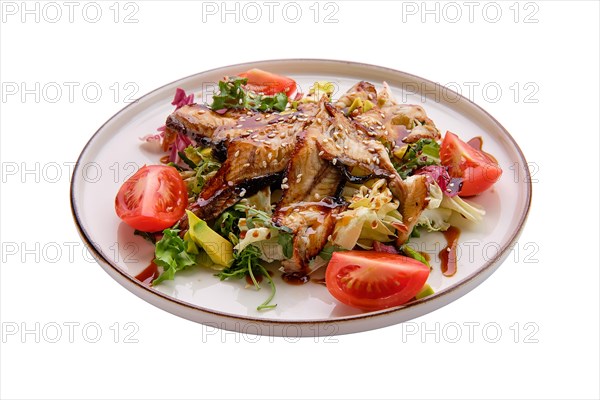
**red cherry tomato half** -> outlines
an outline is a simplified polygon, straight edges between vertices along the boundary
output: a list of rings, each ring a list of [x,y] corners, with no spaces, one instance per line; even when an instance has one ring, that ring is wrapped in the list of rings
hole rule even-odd
[[[336,299],[345,304],[366,310],[377,310],[402,305],[416,296],[423,287],[429,275],[430,268],[424,264],[411,258],[396,254],[366,251],[343,251],[334,253],[327,267],[326,276],[326,285],[329,291]]]
[[[499,180],[502,174],[502,170],[494,159],[485,153],[471,146],[463,141],[451,132],[447,132],[441,145],[440,150],[440,158],[443,165],[449,167],[449,174],[453,177],[459,177],[463,179],[462,189],[458,194],[462,196],[471,196],[479,194],[486,190]]]
[[[176,169],[170,166],[156,165],[150,165],[141,168],[121,186],[115,200],[115,207],[117,215],[128,225],[141,231],[150,232],[161,231],[174,225],[183,215],[187,206],[188,195],[185,183]]]
[[[245,87],[257,93],[262,93],[266,95],[274,95],[283,92],[289,97],[295,92],[297,86],[295,81],[288,77],[275,74],[258,69],[253,69],[237,75],[240,77],[249,79]]]

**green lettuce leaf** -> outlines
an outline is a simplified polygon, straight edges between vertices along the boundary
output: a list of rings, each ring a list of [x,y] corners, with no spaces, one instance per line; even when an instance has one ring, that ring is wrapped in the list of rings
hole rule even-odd
[[[232,77],[227,80],[218,82],[219,92],[213,96],[213,102],[211,106],[212,110],[231,109],[251,109],[265,112],[270,111],[284,111],[288,103],[288,98],[286,94],[282,92],[272,96],[261,95],[244,89],[243,87],[247,82],[247,78]]]
[[[193,247],[187,244],[183,239],[178,236],[179,229],[164,229],[162,239],[156,243],[154,264],[163,267],[163,273],[153,281],[151,285],[156,285],[165,280],[173,280],[176,273],[196,264],[196,255],[187,251]]]

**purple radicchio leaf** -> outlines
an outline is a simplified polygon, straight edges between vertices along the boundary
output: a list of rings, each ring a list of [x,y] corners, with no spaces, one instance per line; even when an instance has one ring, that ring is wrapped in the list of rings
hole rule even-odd
[[[394,246],[390,245],[387,245],[377,241],[373,241],[373,250],[377,252],[380,252],[394,254],[399,254],[398,250]]]
[[[449,175],[446,167],[440,166],[432,165],[423,167],[416,171],[414,175],[423,175],[427,176],[428,181],[432,183],[436,182],[444,194],[450,197],[456,196],[462,187],[462,178],[453,178]]]
[[[168,162],[172,162],[187,169],[189,167],[184,163],[183,163],[178,153],[184,151],[188,146],[192,145],[191,139],[184,135],[180,133],[178,133],[176,138],[174,142],[171,146]]]
[[[177,88],[176,91],[173,101],[170,103],[176,107],[175,111],[186,105],[192,104],[194,101],[194,94],[192,93],[189,95],[186,94],[185,90],[181,89],[182,88]]]

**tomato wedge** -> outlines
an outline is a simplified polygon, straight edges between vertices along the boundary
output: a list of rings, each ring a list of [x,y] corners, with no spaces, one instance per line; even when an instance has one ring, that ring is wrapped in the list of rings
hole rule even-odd
[[[159,165],[150,165],[141,168],[121,186],[115,200],[115,209],[117,214],[125,223],[134,228],[146,232],[161,231],[174,225],[183,215],[187,206],[188,195],[186,185],[178,172],[174,167]]]
[[[326,285],[329,291],[336,299],[345,304],[366,310],[377,310],[402,305],[416,296],[423,287],[430,273],[430,268],[424,264],[411,258],[396,254],[365,251],[343,251],[333,253],[326,272]]]
[[[257,93],[262,93],[266,95],[274,95],[283,92],[289,97],[296,91],[297,84],[294,80],[288,77],[275,74],[258,69],[252,69],[237,75],[240,77],[249,79],[245,87]]]
[[[477,149],[464,142],[456,135],[448,131],[445,136],[440,148],[440,155],[441,163],[449,168],[449,174],[453,177],[459,177],[463,179],[462,188],[458,194],[462,196],[471,196],[479,194],[491,187],[496,182],[501,178],[502,171],[495,159],[484,152]]]

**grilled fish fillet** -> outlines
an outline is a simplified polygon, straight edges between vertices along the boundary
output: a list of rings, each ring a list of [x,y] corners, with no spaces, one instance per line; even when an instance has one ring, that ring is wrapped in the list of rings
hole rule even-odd
[[[395,243],[399,246],[407,242],[411,233],[419,218],[420,214],[424,211],[428,204],[428,191],[427,178],[423,175],[414,175],[407,178],[403,183],[403,187],[404,197],[401,201],[399,210],[403,217],[403,223],[407,229],[405,230],[398,230],[398,236]]]
[[[400,211],[403,216],[403,222],[407,228],[407,232],[399,232],[398,244],[405,243],[420,214],[427,205],[428,190],[425,176],[415,176],[406,181],[402,180],[395,169],[384,146],[379,140],[375,140],[362,125],[348,119],[336,108],[326,104],[326,108],[332,117],[332,123],[323,135],[318,135],[317,144],[322,153],[322,157],[350,168],[359,168],[371,172],[374,176],[387,178],[388,186],[394,195],[400,202]]]
[[[406,143],[413,143],[422,138],[426,138],[437,140],[441,138],[439,131],[431,119],[426,114],[423,108],[419,105],[403,104],[397,104],[393,101],[386,101],[382,107],[377,107],[354,117],[354,120],[366,128],[370,136],[382,138],[386,141],[398,146],[401,146]]]
[[[368,100],[372,103],[377,104],[377,92],[373,84],[365,81],[360,81],[351,88],[343,95],[342,95],[334,105],[340,109],[343,109],[351,106],[356,99],[360,99],[363,103]]]
[[[305,122],[297,122],[293,124],[267,125],[249,136],[239,137],[231,141],[227,148],[227,158],[214,177],[207,182],[199,195],[196,206],[192,209],[200,218],[210,220],[215,218],[226,209],[236,203],[243,197],[272,184],[281,179],[281,175],[287,166],[294,148],[296,133]]]
[[[332,125],[322,99],[321,104],[321,110],[306,129],[299,136],[282,184],[283,194],[274,212],[273,221],[280,226],[286,226],[292,230],[294,237],[292,258],[283,262],[283,267],[286,272],[300,272],[307,273],[310,259],[318,255],[326,244],[335,227],[337,214],[345,209],[345,205],[337,199],[344,180],[339,168],[321,157],[317,144],[317,138]]]
[[[316,138],[319,149],[322,153],[321,157],[330,161],[335,165],[339,163],[349,168],[359,168],[369,172],[378,177],[390,178],[397,175],[396,171],[383,144],[368,134],[362,126],[349,119],[338,109],[329,103],[325,103],[325,107],[331,117],[331,126]]]
[[[285,114],[260,112],[249,110],[229,110],[223,114],[215,112],[205,105],[194,104],[184,106],[177,110],[168,117],[166,123],[166,135],[175,135],[180,133],[205,146],[209,146],[216,150],[217,156],[221,159],[225,158],[227,147],[231,141],[239,137],[251,136],[270,125],[276,125],[284,123],[294,123],[299,119],[304,121],[315,108],[313,104],[303,104],[298,111]]]

